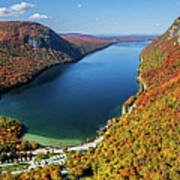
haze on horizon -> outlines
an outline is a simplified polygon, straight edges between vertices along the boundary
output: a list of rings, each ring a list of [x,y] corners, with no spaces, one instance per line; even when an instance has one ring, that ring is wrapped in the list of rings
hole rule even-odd
[[[164,32],[180,14],[180,0],[153,0],[149,1],[145,0],[128,0],[124,1],[120,0],[62,0],[53,0],[49,1],[39,0],[1,0],[0,5],[0,21],[13,20],[22,20],[35,21],[51,27],[57,32],[62,33],[72,33],[99,34],[127,34],[159,34]]]

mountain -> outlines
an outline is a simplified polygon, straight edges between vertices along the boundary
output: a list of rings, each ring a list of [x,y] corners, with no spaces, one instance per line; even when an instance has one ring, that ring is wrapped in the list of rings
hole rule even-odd
[[[0,42],[1,46],[5,48],[9,47],[14,49],[19,47],[20,46],[24,46],[26,45],[33,49],[44,48],[47,50],[49,49],[60,52],[67,55],[69,57],[75,57],[79,55],[80,55],[77,49],[71,44],[63,39],[57,34],[54,31],[47,27],[37,23],[25,21],[6,21],[4,22],[0,22],[0,37],[1,35]],[[19,54],[13,54],[17,56]]]
[[[71,42],[61,37],[49,28],[40,24],[32,22],[24,21],[4,21],[0,23],[0,93],[5,92],[8,90],[21,85],[30,81],[42,71],[49,67],[56,64],[78,60],[88,53],[89,53],[100,48],[103,48],[110,44],[110,41],[104,41],[92,43],[90,41],[86,43],[82,43],[81,46],[77,46],[77,42],[78,40]]]
[[[78,47],[82,55],[83,54],[88,54],[93,51],[102,49],[111,45],[115,43],[117,43],[117,41],[110,39],[106,40],[95,36],[79,34],[75,34],[71,33],[73,34],[67,34],[61,35],[62,38]]]
[[[180,18],[177,18],[170,28],[161,36],[156,39],[148,46],[143,50],[140,56],[145,62],[142,63],[141,68],[142,73],[141,74],[142,78],[145,80],[147,85],[150,86],[155,87],[161,85],[159,84],[167,83],[174,78],[174,77],[179,75],[180,65]]]
[[[22,21],[3,21],[5,22],[0,22],[0,33],[1,37],[0,41],[3,46],[5,42],[6,43],[10,43],[18,45],[22,45],[26,44],[33,48],[43,48],[50,49],[63,52],[69,56],[76,56],[77,51],[76,50],[72,45],[63,39],[51,29],[38,23]]]

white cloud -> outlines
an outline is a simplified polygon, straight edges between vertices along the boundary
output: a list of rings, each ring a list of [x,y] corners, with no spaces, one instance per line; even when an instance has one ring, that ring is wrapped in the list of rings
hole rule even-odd
[[[78,8],[82,8],[82,4],[78,4],[77,6]]]
[[[23,14],[29,9],[34,7],[36,5],[24,2],[19,3],[21,4],[15,4],[9,7],[4,7],[0,8],[0,16],[3,17],[8,17],[19,16]]]
[[[32,19],[48,19],[48,16],[37,13],[34,14],[28,18]]]

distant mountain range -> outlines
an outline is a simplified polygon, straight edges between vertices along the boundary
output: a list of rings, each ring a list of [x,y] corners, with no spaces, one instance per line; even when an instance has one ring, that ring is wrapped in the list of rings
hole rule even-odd
[[[130,35],[93,35],[77,33],[59,33],[60,36],[67,37],[75,38],[86,39],[98,39],[109,40],[120,41],[118,42],[125,41],[139,41],[148,40],[152,40],[159,36],[160,35],[143,35],[145,34],[139,35],[134,34]]]

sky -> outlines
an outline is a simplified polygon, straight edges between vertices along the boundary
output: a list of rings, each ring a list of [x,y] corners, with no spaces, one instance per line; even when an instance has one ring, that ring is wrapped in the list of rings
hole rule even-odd
[[[54,30],[59,33],[73,33],[96,34],[103,34],[118,35],[141,34],[160,34],[166,31],[167,29],[180,14],[180,0],[0,0],[0,21],[11,20],[24,20],[33,21],[41,23],[50,27]]]

